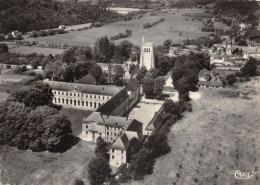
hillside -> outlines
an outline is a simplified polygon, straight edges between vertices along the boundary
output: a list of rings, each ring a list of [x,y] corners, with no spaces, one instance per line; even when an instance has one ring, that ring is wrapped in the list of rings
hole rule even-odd
[[[4,33],[6,34],[12,31],[17,30],[24,33],[29,31],[36,30],[55,28],[61,25],[72,25],[98,21],[102,22],[120,17],[120,15],[114,12],[109,11],[104,8],[84,2],[79,2],[75,3],[75,1],[69,2],[62,2],[55,0],[10,0],[8,1],[4,0],[0,0],[0,33]]]

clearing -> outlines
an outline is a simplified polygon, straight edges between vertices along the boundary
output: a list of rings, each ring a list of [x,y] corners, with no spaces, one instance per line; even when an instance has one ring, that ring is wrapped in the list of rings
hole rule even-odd
[[[171,132],[168,137],[170,145],[172,149],[170,153],[157,159],[153,174],[145,177],[144,181],[134,181],[127,183],[134,185],[141,185],[175,184],[179,185],[194,184],[206,185],[211,184],[231,185],[238,184],[254,185],[259,184],[260,150],[260,98],[259,94],[260,90],[259,78],[243,83],[238,83],[233,87],[229,87],[222,89],[200,89],[201,97],[195,101],[192,101],[193,111],[184,115],[183,119],[177,122],[173,127]],[[252,171],[256,172],[251,179],[245,180],[240,180],[236,179],[233,172],[237,170],[252,173]]]
[[[43,37],[33,38],[26,39],[32,41],[53,43],[57,43],[79,45],[89,45],[93,46],[97,39],[103,36],[107,35],[109,38],[120,33],[124,33],[126,29],[132,30],[132,35],[131,37],[118,40],[114,41],[115,43],[119,43],[123,40],[127,40],[131,42],[135,45],[141,45],[142,39],[144,35],[147,41],[148,40],[152,41],[157,45],[163,44],[164,40],[171,39],[175,42],[179,42],[185,39],[192,38],[196,38],[211,34],[208,32],[201,32],[202,22],[197,20],[191,21],[192,20],[187,21],[185,16],[181,15],[188,12],[192,12],[194,13],[204,11],[203,9],[179,9],[181,10],[172,9],[166,14],[161,13],[157,16],[151,16],[150,13],[146,14],[143,18],[139,19],[135,19],[128,21],[121,21],[114,23],[109,24],[102,27],[81,31],[73,31],[66,34]],[[164,16],[166,20],[148,29],[143,29],[143,24],[155,21]],[[178,36],[181,31],[182,36]]]
[[[10,54],[11,53],[17,53],[24,54],[24,55],[33,53],[42,54],[46,56],[50,54],[54,55],[58,54],[62,54],[64,51],[64,49],[52,48],[33,47],[26,46],[22,46],[20,47],[9,49]]]

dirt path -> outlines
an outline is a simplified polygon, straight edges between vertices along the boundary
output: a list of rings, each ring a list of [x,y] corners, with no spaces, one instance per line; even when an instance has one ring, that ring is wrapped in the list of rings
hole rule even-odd
[[[260,176],[260,111],[259,85],[257,79],[250,82],[239,84],[237,88],[213,89],[206,89],[200,90],[201,94],[201,99],[192,102],[193,106],[193,112],[187,114],[173,127],[169,137],[169,142],[172,149],[171,153],[158,159],[155,165],[154,173],[146,177],[144,181],[128,183],[131,184],[143,184],[156,185],[161,184],[166,185],[170,184],[187,185],[195,184],[206,185],[216,184],[221,185],[234,185],[232,184],[255,185],[260,184],[260,180],[257,180]],[[252,178],[247,180],[237,180],[232,172],[237,170],[244,172],[249,172],[256,171],[256,174],[252,174]]]

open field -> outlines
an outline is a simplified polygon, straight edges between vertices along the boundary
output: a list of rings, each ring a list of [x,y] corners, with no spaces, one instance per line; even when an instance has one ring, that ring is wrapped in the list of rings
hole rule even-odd
[[[12,147],[0,145],[0,161],[1,179],[1,183],[5,184],[34,185],[74,185],[75,179],[83,180],[85,184],[89,184],[87,177],[87,168],[89,160],[93,158],[94,152],[94,144],[90,144],[83,141],[79,141],[79,143],[66,152],[62,153],[39,152],[35,152],[18,150]]]
[[[54,55],[58,54],[62,54],[64,51],[64,49],[50,48],[33,47],[25,46],[21,46],[21,47],[9,49],[9,52],[14,53],[27,54],[36,53],[38,54],[42,54],[46,56],[50,54]]]
[[[82,110],[72,109],[64,108],[59,112],[68,117],[72,124],[72,130],[74,135],[76,136],[80,134],[82,129],[82,123],[81,125],[83,117],[86,116],[90,115],[93,111],[86,110]]]
[[[260,184],[259,180],[260,154],[260,98],[259,94],[260,90],[260,85],[258,80],[251,80],[250,82],[244,83],[238,83],[236,87],[221,89],[200,89],[201,98],[192,102],[194,112],[186,113],[183,118],[174,125],[171,132],[168,137],[170,145],[172,149],[170,153],[160,158],[156,161],[155,168],[153,174],[148,176],[142,181],[133,181],[126,184],[139,185],[152,185],[165,184],[190,185],[194,184],[205,185],[211,185],[215,184],[224,185],[233,185],[237,184],[244,185],[255,185]],[[246,180],[237,180],[231,172],[237,170],[244,172],[250,172],[253,178]],[[252,171],[257,173],[252,175]]]
[[[0,75],[0,83],[5,82],[16,83],[21,81],[24,80],[25,80],[33,77],[26,75],[13,74],[3,73],[1,74]]]
[[[157,16],[150,16],[150,14],[146,14],[143,18],[139,19],[135,19],[130,21],[121,21],[103,26],[103,27],[88,29],[90,30],[79,31],[75,31],[60,35],[51,36],[35,38],[30,38],[27,40],[34,40],[39,42],[62,43],[78,45],[89,45],[93,46],[97,39],[101,37],[106,35],[109,37],[116,35],[120,33],[124,33],[126,29],[132,30],[132,36],[128,38],[115,41],[115,43],[119,43],[123,40],[128,40],[136,45],[141,45],[141,41],[144,35],[146,40],[155,42],[156,46],[162,44],[166,39],[171,39],[175,42],[179,42],[185,39],[191,38],[195,38],[206,35],[211,34],[208,32],[201,32],[202,22],[197,20],[193,21],[186,21],[184,16],[180,16],[187,12],[199,12],[205,10],[199,9],[183,9],[179,10],[172,10],[166,14]],[[148,22],[152,22],[157,20],[161,17],[165,17],[166,20],[148,29],[143,29],[143,24]],[[113,26],[116,24],[125,24],[128,26]],[[182,36],[178,36],[181,31]],[[175,15],[172,14],[175,13]]]

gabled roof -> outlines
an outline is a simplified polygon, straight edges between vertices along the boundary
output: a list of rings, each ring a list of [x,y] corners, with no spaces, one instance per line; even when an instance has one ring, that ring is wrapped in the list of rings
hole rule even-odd
[[[101,114],[109,115],[122,103],[126,100],[129,96],[127,92],[126,88],[124,88],[116,94],[104,104],[101,106],[95,111],[99,112],[103,113]]]
[[[145,130],[148,131],[154,131],[159,129],[162,125],[163,121],[165,117],[164,113],[163,112],[163,107],[161,107],[159,111],[155,113],[154,117],[153,118],[147,126]]]
[[[125,131],[125,133],[113,143],[110,147],[110,148],[120,150],[127,150],[129,146],[130,142],[131,139],[135,137],[138,138],[138,136],[136,132]]]
[[[89,74],[85,76],[75,82],[76,83],[81,84],[96,85],[96,79],[90,74]]]
[[[53,81],[46,81],[44,82],[48,83],[53,90],[68,91],[72,90],[73,89],[77,89],[81,92],[83,93],[90,94],[105,95],[112,96],[118,93],[122,88],[116,87],[101,86],[93,85],[80,84],[76,83],[72,83]]]

